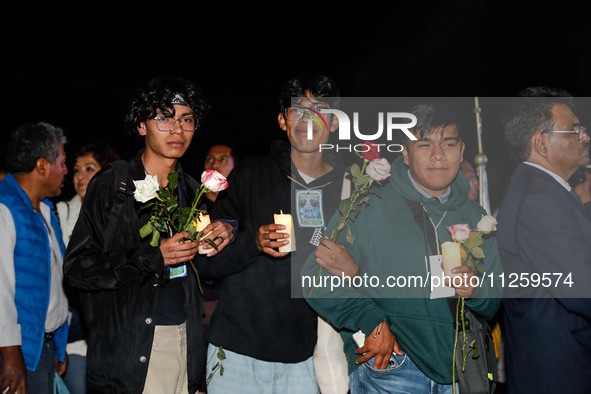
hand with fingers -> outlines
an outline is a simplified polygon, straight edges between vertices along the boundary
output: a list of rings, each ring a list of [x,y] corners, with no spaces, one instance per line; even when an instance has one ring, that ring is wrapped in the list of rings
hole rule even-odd
[[[290,242],[285,238],[289,238],[289,234],[281,231],[286,229],[285,225],[273,224],[268,224],[260,227],[256,236],[256,240],[257,248],[261,251],[268,254],[273,257],[282,257],[288,254],[287,252],[278,252],[275,248],[286,245]]]
[[[193,259],[198,250],[199,243],[186,240],[189,236],[189,232],[180,232],[169,238],[165,239],[161,239],[160,248],[164,261],[164,265],[176,265]]]
[[[402,356],[403,354],[394,335],[390,330],[389,324],[385,321],[379,324],[369,336],[365,338],[364,346],[356,350],[356,354],[362,354],[362,356],[356,359],[356,363],[359,364],[366,362],[372,358],[374,358],[374,363],[373,368],[378,369],[385,369],[388,365],[392,353]]]
[[[332,274],[339,276],[344,275],[350,277],[356,276],[359,270],[359,266],[355,262],[347,250],[343,245],[332,242],[327,236],[321,239],[320,243],[315,252],[316,262]]]
[[[6,347],[0,347],[0,354],[2,358],[0,362],[0,392],[9,394],[18,393],[27,393],[26,378],[26,368],[25,363],[20,346],[8,346]]]
[[[232,240],[234,236],[233,231],[233,227],[230,223],[221,220],[217,220],[205,227],[204,232],[207,236],[210,239],[217,245],[217,249],[208,243],[204,241],[200,241],[200,246],[206,250],[211,249],[211,251],[207,253],[207,257],[211,257],[221,252]]]
[[[477,287],[472,283],[471,278],[475,275],[475,271],[471,268],[465,265],[461,265],[452,269],[451,274],[459,274],[461,278],[461,282],[457,279],[446,278],[446,285],[449,287],[455,287],[456,295],[460,297],[464,297],[466,299],[470,299],[475,291]]]

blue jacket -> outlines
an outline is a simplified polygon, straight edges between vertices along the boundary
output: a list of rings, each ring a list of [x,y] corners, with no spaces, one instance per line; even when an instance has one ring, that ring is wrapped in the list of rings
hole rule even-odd
[[[39,361],[44,340],[45,322],[50,297],[51,269],[51,252],[46,228],[42,215],[34,210],[28,196],[16,181],[12,174],[7,174],[3,182],[0,182],[0,203],[4,204],[10,211],[14,221],[16,232],[16,243],[14,251],[15,280],[16,284],[15,302],[18,313],[18,322],[21,327],[22,344],[21,348],[27,369],[35,370]],[[68,326],[67,320],[55,334],[53,339],[56,349],[55,357],[63,362],[67,340]],[[58,219],[52,210],[51,219],[51,226],[55,232],[63,256],[65,251]],[[53,204],[46,199],[42,202],[51,208]]]

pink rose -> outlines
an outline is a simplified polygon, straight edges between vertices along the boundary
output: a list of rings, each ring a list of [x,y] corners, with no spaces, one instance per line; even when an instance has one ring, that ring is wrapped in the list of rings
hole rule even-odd
[[[204,187],[213,192],[218,192],[223,190],[227,188],[228,184],[226,179],[223,175],[218,172],[214,170],[206,170],[202,173],[201,180]]]
[[[448,226],[447,228],[450,233],[453,240],[456,241],[460,241],[458,242],[464,241],[468,239],[470,233],[469,224],[455,224],[457,225]]]
[[[391,168],[390,164],[386,158],[377,158],[370,161],[367,165],[366,169],[366,173],[373,179],[377,181],[381,181],[391,176],[390,172]]]

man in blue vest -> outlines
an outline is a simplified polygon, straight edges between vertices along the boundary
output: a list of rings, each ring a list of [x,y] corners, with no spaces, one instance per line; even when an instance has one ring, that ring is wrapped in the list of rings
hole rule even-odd
[[[68,303],[62,286],[63,274],[62,266],[65,249],[58,220],[52,209],[52,203],[47,199],[59,195],[67,172],[64,147],[66,139],[61,129],[45,123],[23,125],[12,132],[7,148],[6,160],[9,172],[0,185],[0,268],[0,392],[13,393],[17,392],[46,393],[53,392],[54,375],[56,371],[61,375],[66,372],[67,361],[65,351],[68,329]]]

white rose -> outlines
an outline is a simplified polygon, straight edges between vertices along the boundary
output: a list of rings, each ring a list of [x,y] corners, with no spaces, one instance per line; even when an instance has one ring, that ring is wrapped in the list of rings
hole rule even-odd
[[[220,173],[214,170],[207,170],[202,173],[201,180],[204,187],[213,192],[218,192],[223,190],[227,188],[228,184],[226,178]]]
[[[492,216],[488,215],[482,215],[482,219],[478,222],[477,226],[477,230],[487,234],[493,231],[496,231],[497,227],[497,223],[496,219]]]
[[[377,158],[372,160],[367,164],[366,171],[367,175],[373,179],[377,181],[381,181],[387,179],[390,175],[391,166],[386,158]]]
[[[156,197],[157,197],[157,193],[160,188],[159,183],[156,176],[151,176],[147,174],[145,179],[141,181],[134,180],[133,182],[135,186],[134,196],[135,200],[144,203]]]

